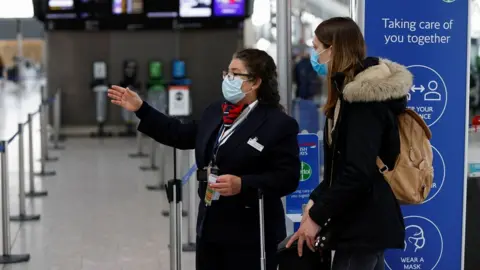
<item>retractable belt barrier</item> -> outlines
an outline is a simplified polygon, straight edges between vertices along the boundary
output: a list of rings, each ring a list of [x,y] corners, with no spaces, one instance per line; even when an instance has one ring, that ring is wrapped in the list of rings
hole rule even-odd
[[[40,215],[32,214],[27,214],[25,201],[27,197],[40,197],[48,195],[46,191],[37,191],[35,188],[34,176],[51,176],[55,175],[55,171],[46,171],[46,162],[59,160],[49,156],[48,149],[48,113],[51,105],[53,104],[54,127],[52,139],[53,139],[53,149],[63,149],[59,144],[60,120],[60,89],[52,97],[48,97],[45,87],[41,85],[41,92],[42,98],[38,110],[27,115],[27,121],[23,123],[18,123],[18,128],[14,135],[7,140],[0,140],[0,167],[1,199],[2,243],[2,252],[0,255],[0,264],[8,264],[26,262],[30,260],[30,254],[11,254],[11,238],[10,225],[9,221],[16,221],[23,222],[40,220]],[[8,164],[9,156],[9,145],[18,137],[18,157],[19,201],[19,214],[16,216],[10,216],[9,193],[9,168]],[[34,172],[34,160],[33,125],[33,117],[39,113],[41,142],[40,153],[40,157],[41,170],[38,172]],[[28,150],[29,192],[25,193],[25,128],[27,126]]]

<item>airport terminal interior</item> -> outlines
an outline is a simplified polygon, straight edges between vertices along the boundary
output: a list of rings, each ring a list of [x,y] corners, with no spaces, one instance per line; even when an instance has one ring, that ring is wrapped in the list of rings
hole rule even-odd
[[[161,145],[137,131],[138,119],[134,114],[111,104],[106,93],[109,86],[118,85],[132,89],[157,110],[183,121],[197,120],[209,103],[221,97],[221,73],[227,68],[234,52],[245,47],[259,48],[272,56],[278,67],[281,102],[300,127],[299,141],[313,139],[318,154],[302,161],[301,180],[316,185],[322,180],[323,170],[322,142],[325,119],[322,109],[327,99],[328,85],[324,76],[298,76],[303,72],[312,72],[310,58],[315,27],[330,17],[349,16],[362,23],[368,48],[408,66],[414,75],[414,83],[408,97],[411,107],[421,115],[433,132],[434,182],[430,196],[422,206],[404,208],[407,235],[404,244],[416,247],[386,254],[386,269],[478,270],[480,245],[480,103],[480,1],[472,0],[470,5],[462,5],[460,0],[438,0],[429,7],[432,15],[410,14],[400,21],[393,19],[412,6],[411,1],[392,0],[388,11],[382,0],[130,0],[0,0],[0,173],[1,231],[0,268],[11,270],[195,270],[196,219],[198,202],[196,166],[194,150],[181,150]],[[287,231],[292,234],[300,223],[302,206],[309,200],[304,195],[284,199],[287,216]],[[182,204],[170,203],[164,186],[172,179],[179,179],[182,185]],[[453,52],[456,58],[455,67],[434,58]],[[408,36],[408,45],[395,39],[405,32],[405,37],[415,31],[431,36]],[[372,33],[390,30],[394,27],[395,35],[374,38]],[[435,50],[439,49],[425,57],[422,50]],[[397,43],[387,49],[388,42]]]

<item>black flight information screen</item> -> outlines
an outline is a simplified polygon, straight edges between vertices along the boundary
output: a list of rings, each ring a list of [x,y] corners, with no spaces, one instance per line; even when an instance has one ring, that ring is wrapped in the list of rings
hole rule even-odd
[[[109,17],[111,13],[111,0],[76,0],[75,4],[77,13],[78,13],[80,18],[89,19],[101,19]]]
[[[148,18],[176,18],[178,15],[178,4],[179,4],[178,0],[144,0],[144,7],[145,13]]]

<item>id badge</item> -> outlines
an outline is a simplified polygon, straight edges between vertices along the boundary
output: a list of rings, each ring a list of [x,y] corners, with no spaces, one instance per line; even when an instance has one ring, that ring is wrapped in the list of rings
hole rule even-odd
[[[209,185],[217,182],[218,176],[218,168],[209,168],[208,171],[208,182],[205,195],[205,204],[208,206],[210,206],[214,200],[218,200],[220,196],[220,194],[212,189]]]

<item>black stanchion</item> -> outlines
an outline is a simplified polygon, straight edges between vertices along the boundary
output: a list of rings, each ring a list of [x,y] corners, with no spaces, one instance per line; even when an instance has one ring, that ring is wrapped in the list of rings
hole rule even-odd
[[[19,139],[18,143],[19,147],[19,155],[18,153],[19,158],[18,162],[19,166],[19,215],[10,217],[10,221],[21,221],[19,222],[28,221],[36,221],[40,219],[40,215],[29,215],[26,213],[25,198],[26,197],[25,192],[25,168],[24,164],[25,160],[24,155],[24,140],[23,125],[21,122],[18,126],[18,133]]]
[[[1,198],[2,232],[2,253],[0,256],[0,264],[10,264],[17,263],[26,262],[30,260],[30,254],[11,254],[10,242],[11,238],[10,236],[9,207],[9,194],[8,171],[8,158],[7,141],[0,141],[0,155],[1,185]]]
[[[173,148],[173,156],[174,164],[173,168],[174,170],[174,179],[178,178],[177,177],[177,149],[175,148]],[[164,217],[168,217],[170,215],[170,211],[166,210],[164,210],[163,209],[162,214]],[[188,216],[188,214],[187,212],[180,209],[181,213],[181,216],[184,217]]]
[[[47,196],[49,192],[45,191],[37,191],[35,190],[34,171],[34,154],[33,147],[34,149],[33,142],[33,131],[32,114],[28,114],[27,118],[28,132],[28,138],[29,144],[28,148],[29,154],[29,192],[25,195],[28,197],[40,197]]]

